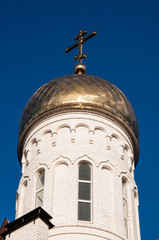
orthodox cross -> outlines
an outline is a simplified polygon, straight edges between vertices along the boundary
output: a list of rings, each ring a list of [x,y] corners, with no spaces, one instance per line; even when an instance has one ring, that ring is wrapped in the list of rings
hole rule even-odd
[[[94,31],[94,32],[89,35],[85,37],[82,37],[88,33],[89,32],[80,30],[79,34],[73,39],[78,42],[74,44],[65,50],[66,54],[67,53],[73,49],[78,46],[79,48],[78,55],[74,57],[76,58],[73,59],[78,60],[78,64],[82,64],[82,59],[86,58],[87,57],[86,55],[82,53],[82,47],[83,43],[93,37],[98,33]]]

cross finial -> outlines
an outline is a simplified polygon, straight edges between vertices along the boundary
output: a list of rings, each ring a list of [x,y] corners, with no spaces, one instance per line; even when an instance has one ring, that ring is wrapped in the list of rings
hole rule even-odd
[[[75,73],[80,74],[84,74],[86,71],[86,67],[82,64],[82,60],[87,57],[86,55],[82,53],[82,49],[83,43],[91,38],[97,34],[98,33],[94,31],[94,32],[89,35],[85,36],[87,37],[82,37],[88,33],[89,32],[80,30],[79,34],[73,39],[77,41],[78,42],[74,44],[65,50],[66,54],[67,53],[73,49],[78,46],[79,47],[79,51],[77,56],[75,56],[74,60],[78,60],[78,64],[75,66],[74,71]]]

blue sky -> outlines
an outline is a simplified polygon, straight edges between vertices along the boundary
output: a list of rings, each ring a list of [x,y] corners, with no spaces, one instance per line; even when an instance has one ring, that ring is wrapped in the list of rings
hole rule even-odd
[[[138,120],[140,132],[140,157],[136,170],[135,177],[139,190],[139,205],[141,233],[142,239],[146,240],[159,238],[159,186],[158,170],[159,166],[158,148],[159,130],[158,122],[159,116],[159,90],[159,16],[158,12],[159,8],[159,1],[155,0],[144,1],[94,0],[89,0],[73,1],[74,0],[45,1],[37,0],[17,1],[6,0],[1,2],[0,11],[0,68],[1,90],[0,98],[1,104],[0,133],[1,137],[0,184],[1,193],[0,202],[0,224],[6,216],[10,221],[14,220],[15,210],[15,197],[21,174],[21,170],[17,155],[18,127],[22,112],[28,100],[39,87],[50,80],[63,75],[72,74],[74,65],[73,58],[77,53],[77,49],[65,55],[64,50],[73,43],[73,39],[81,29],[86,30],[90,33],[95,30],[99,34],[84,45],[84,53],[88,54],[88,58],[85,61],[88,70],[87,74],[95,75],[106,79],[121,89],[130,101],[136,113]]]

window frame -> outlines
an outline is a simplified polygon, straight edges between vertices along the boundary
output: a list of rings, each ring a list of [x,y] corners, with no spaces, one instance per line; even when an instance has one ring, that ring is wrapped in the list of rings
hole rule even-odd
[[[123,209],[123,213],[124,229],[124,233],[127,240],[129,238],[129,234],[128,221],[128,205],[127,190],[127,185],[128,181],[127,179],[123,177],[122,180],[122,195]]]
[[[85,222],[90,223],[92,222],[92,194],[93,196],[92,191],[92,165],[90,163],[86,162],[80,162],[78,166],[78,187],[77,206],[78,211],[77,212],[77,220],[81,222]],[[90,205],[89,209],[90,213],[90,220],[79,219],[79,202],[84,203],[89,203]],[[90,184],[90,200],[82,199],[79,198],[79,183],[86,183]],[[86,180],[80,179],[80,166],[83,165],[89,166],[90,170],[90,180]]]
[[[38,174],[36,181],[36,187],[35,202],[35,207],[37,208],[38,207],[42,207],[43,205],[44,200],[43,202],[44,198],[44,193],[45,179],[45,170],[43,169],[39,171]],[[38,183],[38,181],[41,179],[39,179],[41,174],[44,174],[44,183],[42,187],[37,189]],[[37,204],[38,200],[38,193],[42,192],[41,191],[43,192],[42,199],[42,204],[41,205]]]

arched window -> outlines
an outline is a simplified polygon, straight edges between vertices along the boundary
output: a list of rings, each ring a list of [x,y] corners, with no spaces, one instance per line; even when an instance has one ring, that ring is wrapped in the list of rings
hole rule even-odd
[[[91,168],[88,164],[84,163],[83,163],[79,165],[79,170],[78,187],[78,220],[85,221],[91,221],[91,184]]]
[[[40,172],[37,179],[36,194],[36,198],[35,207],[38,207],[43,205],[43,201],[44,187],[45,176],[45,172],[44,170]]]
[[[127,195],[127,182],[125,178],[122,178],[122,190],[123,204],[123,208],[124,224],[124,229],[126,238],[128,238],[128,210]]]

